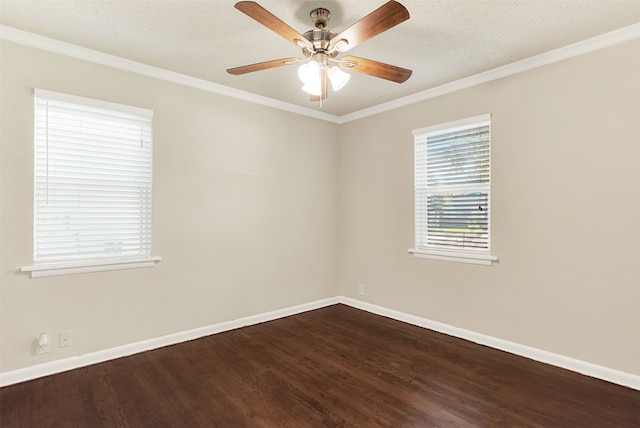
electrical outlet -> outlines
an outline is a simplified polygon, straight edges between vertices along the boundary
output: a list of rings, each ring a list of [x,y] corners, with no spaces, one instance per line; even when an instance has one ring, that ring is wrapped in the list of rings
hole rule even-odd
[[[51,352],[51,335],[47,333],[41,333],[38,337],[34,339],[34,350],[35,355],[38,355]]]
[[[59,347],[61,348],[68,347],[72,346],[72,332],[73,331],[69,330],[68,331],[64,331],[60,332],[59,337]]]
[[[358,287],[358,295],[362,296],[365,295],[365,286],[363,284],[359,284]]]

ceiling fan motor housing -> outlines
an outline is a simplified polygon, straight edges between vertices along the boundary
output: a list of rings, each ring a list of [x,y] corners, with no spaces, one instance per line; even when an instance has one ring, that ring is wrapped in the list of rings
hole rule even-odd
[[[338,55],[338,51],[328,52],[330,48],[330,40],[334,38],[338,34],[332,31],[323,29],[315,29],[305,32],[303,35],[306,39],[312,43],[314,48],[314,52],[310,52],[306,49],[303,50],[304,55],[308,57],[315,53],[328,53],[332,58]]]

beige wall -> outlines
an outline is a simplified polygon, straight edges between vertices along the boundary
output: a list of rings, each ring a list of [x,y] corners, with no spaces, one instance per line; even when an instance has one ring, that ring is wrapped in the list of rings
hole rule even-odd
[[[339,273],[341,294],[462,328],[634,374],[640,374],[640,55],[640,41],[632,41],[396,110],[342,125],[339,131],[339,228],[340,244]],[[416,259],[406,252],[413,247],[413,129],[485,113],[492,113],[492,226],[493,252],[501,261],[490,267]],[[357,284],[365,284],[366,296],[357,297]]]
[[[1,45],[0,256],[0,372],[125,344],[341,294],[463,328],[630,373],[640,374],[640,228],[640,74],[637,40],[340,126],[5,42]],[[154,253],[164,258],[156,268],[32,280],[16,271],[32,261],[32,87],[48,89],[154,109]],[[501,261],[489,267],[415,259],[406,252],[413,246],[413,129],[484,113],[493,113],[493,251]],[[73,330],[74,346],[37,357],[30,355],[30,341],[41,331]],[[366,296],[357,296],[357,284],[365,284]],[[308,135],[324,135],[322,142]]]
[[[1,372],[274,310],[337,295],[337,125],[30,48],[4,42],[1,46],[1,239]],[[19,267],[32,264],[33,102],[31,91],[34,87],[143,107],[154,110],[154,158],[153,253],[164,258],[156,268],[86,274],[33,280],[18,272]],[[38,356],[30,355],[31,340],[44,330],[56,334],[63,330],[73,330],[73,347],[58,349],[55,335],[53,352]],[[324,139],[309,137],[324,134]]]

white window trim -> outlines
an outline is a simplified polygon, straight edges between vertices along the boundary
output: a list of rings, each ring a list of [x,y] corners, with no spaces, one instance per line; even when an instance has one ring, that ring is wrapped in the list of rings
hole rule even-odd
[[[482,253],[477,253],[461,251],[426,250],[422,249],[409,249],[408,252],[412,254],[416,258],[455,262],[483,265],[491,265],[493,262],[498,261],[498,257],[490,254]]]
[[[95,272],[151,267],[161,261],[161,257],[154,256],[145,258],[136,258],[105,260],[95,260],[83,262],[79,261],[74,262],[54,263],[46,263],[22,267],[21,272],[30,272],[32,278],[37,278]]]
[[[154,114],[152,110],[139,107],[116,103],[100,100],[62,93],[37,88],[33,88],[34,97],[54,99],[60,101],[84,105],[97,108],[113,110],[145,117],[152,118]]]
[[[481,265],[490,265],[494,262],[498,261],[498,257],[491,254],[491,225],[489,222],[489,246],[486,250],[480,251],[466,250],[462,251],[439,249],[426,249],[422,248],[418,249],[412,248],[407,251],[416,258]],[[431,133],[446,129],[454,129],[458,127],[463,127],[470,124],[480,122],[491,121],[491,114],[480,115],[449,122],[416,129],[411,132],[415,136]],[[491,199],[491,193],[489,193],[489,202]]]
[[[152,267],[161,261],[162,257],[156,256],[146,257],[112,258],[89,260],[77,260],[64,262],[36,263],[32,265],[21,267],[21,272],[29,272],[31,278],[37,278],[76,274]],[[35,97],[47,98],[100,108],[114,110],[151,118],[153,117],[153,110],[99,100],[34,88],[33,93]]]

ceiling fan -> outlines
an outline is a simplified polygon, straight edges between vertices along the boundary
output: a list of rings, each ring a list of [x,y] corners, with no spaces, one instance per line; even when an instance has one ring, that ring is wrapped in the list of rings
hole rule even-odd
[[[316,8],[310,12],[310,18],[316,28],[301,34],[272,14],[254,1],[240,1],[234,7],[302,49],[304,59],[292,57],[274,60],[227,69],[230,74],[237,75],[295,64],[302,64],[298,70],[298,76],[304,85],[302,90],[310,94],[311,101],[321,101],[327,98],[329,81],[335,92],[343,87],[351,76],[341,70],[350,70],[399,83],[406,81],[412,74],[411,70],[363,58],[348,55],[337,59],[337,56],[410,18],[409,11],[397,1],[391,0],[340,33],[325,29],[326,25],[330,18],[330,11],[324,8]]]

